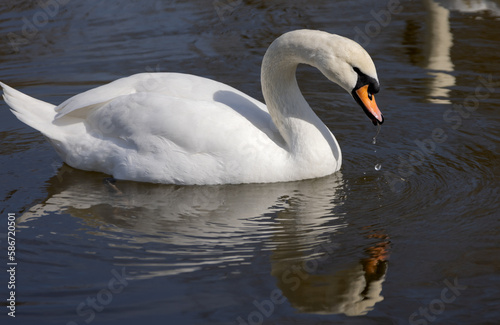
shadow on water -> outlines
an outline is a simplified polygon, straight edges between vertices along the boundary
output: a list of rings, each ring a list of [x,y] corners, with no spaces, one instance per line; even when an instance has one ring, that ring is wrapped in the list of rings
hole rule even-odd
[[[114,264],[135,265],[136,271],[129,273],[131,280],[143,280],[198,271],[208,265],[244,264],[255,257],[255,244],[264,245],[263,251],[270,254],[271,275],[275,278],[277,287],[296,310],[302,313],[364,315],[383,299],[381,292],[386,273],[389,250],[388,235],[376,229],[366,230],[350,229],[348,218],[335,210],[346,202],[342,173],[319,179],[288,183],[209,186],[183,186],[152,184],[122,181],[110,182],[104,174],[84,172],[63,165],[48,182],[48,196],[42,203],[34,205],[18,219],[20,229],[29,227],[33,222],[56,215],[67,215],[77,219],[91,235],[119,240],[125,247],[144,250],[142,256],[133,251],[127,256],[113,256]],[[367,246],[352,247],[358,254],[344,253],[346,244],[336,238],[337,234],[354,234],[371,241]],[[184,258],[174,260],[170,258],[174,253]]]

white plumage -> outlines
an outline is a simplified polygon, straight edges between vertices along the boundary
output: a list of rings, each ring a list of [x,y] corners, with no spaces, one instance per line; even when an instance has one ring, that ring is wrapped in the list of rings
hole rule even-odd
[[[287,181],[325,176],[338,170],[341,165],[340,149],[333,135],[312,110],[302,96],[295,80],[295,68],[300,63],[310,64],[317,67],[330,79],[349,91],[355,89],[359,76],[353,66],[376,81],[375,67],[368,54],[356,43],[342,37],[318,31],[303,30],[286,33],[273,43],[264,58],[262,69],[262,85],[266,105],[227,85],[201,77],[177,73],[143,73],[120,79],[77,95],[56,106],[32,98],[2,83],[5,100],[19,120],[38,130],[46,136],[63,160],[72,167],[106,173],[120,179],[160,183],[192,184],[253,183]]]

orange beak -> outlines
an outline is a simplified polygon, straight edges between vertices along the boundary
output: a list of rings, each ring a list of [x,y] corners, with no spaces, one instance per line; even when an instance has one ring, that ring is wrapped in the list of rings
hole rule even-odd
[[[364,109],[366,114],[370,117],[375,125],[378,123],[382,124],[384,120],[383,116],[378,107],[375,101],[373,94],[369,94],[368,89],[370,85],[366,85],[354,91],[357,95],[359,100],[362,104],[363,109]]]

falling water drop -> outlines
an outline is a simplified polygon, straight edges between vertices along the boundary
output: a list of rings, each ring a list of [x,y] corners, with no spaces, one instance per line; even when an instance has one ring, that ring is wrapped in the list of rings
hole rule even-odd
[[[381,129],[381,125],[379,124],[377,124],[377,131],[375,135],[372,139],[372,144],[376,145],[374,144],[376,144],[376,139]]]
[[[377,131],[375,135],[372,139],[372,144],[374,144],[375,145],[377,141],[376,140],[377,137],[381,129],[381,125],[379,124],[377,124]],[[379,163],[377,163],[374,167],[374,168],[376,171],[380,171],[382,167],[383,166]],[[376,153],[376,150],[375,151]]]

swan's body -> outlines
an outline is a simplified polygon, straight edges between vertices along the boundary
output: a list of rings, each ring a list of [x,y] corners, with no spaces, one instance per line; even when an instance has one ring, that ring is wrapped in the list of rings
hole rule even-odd
[[[378,91],[377,75],[371,58],[357,43],[342,37],[318,31],[300,30],[285,34],[272,43],[265,55],[262,66],[262,87],[267,106],[237,90],[224,84],[197,76],[174,73],[143,73],[124,78],[75,96],[56,106],[32,98],[2,84],[5,99],[18,119],[43,133],[66,163],[75,168],[106,173],[120,179],[160,183],[195,184],[250,183],[289,181],[325,176],[337,171],[341,165],[341,152],[335,137],[310,108],[300,92],[295,77],[295,69],[300,62],[318,67],[330,79],[350,91],[375,123],[382,123],[383,119],[371,95]]]

